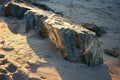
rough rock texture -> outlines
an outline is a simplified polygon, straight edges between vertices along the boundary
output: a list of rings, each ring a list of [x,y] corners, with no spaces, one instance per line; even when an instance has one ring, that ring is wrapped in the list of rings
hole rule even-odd
[[[44,37],[48,37],[57,47],[60,51],[61,52],[61,56],[68,60],[68,61],[80,63],[80,62],[84,62],[89,65],[92,66],[98,65],[102,63],[103,63],[103,59],[99,43],[97,39],[96,38],[96,34],[94,32],[90,31],[87,29],[83,27],[76,24],[72,24],[71,22],[64,18],[60,16],[53,13],[42,10],[41,9],[37,10],[32,9],[32,10],[26,12],[25,16],[26,24],[26,31],[30,31],[28,30],[33,29],[41,36]],[[17,9],[15,8],[7,8],[10,12],[10,10],[14,11]],[[16,7],[20,7],[20,5],[15,5]],[[11,12],[11,16],[12,15],[14,16],[14,12],[13,15]],[[10,5],[9,3],[8,7]],[[14,5],[13,3],[12,5]]]
[[[60,12],[57,12],[55,11],[51,8],[45,4],[41,3],[37,3],[36,1],[28,0],[13,0],[16,2],[26,3],[28,5],[37,7],[46,11],[50,11],[60,15],[62,16],[64,15]]]
[[[35,6],[39,8],[47,11],[51,11],[53,12],[55,11],[51,9],[51,8],[44,4],[38,3],[34,1],[30,0],[14,0],[17,2],[22,2]]]
[[[34,15],[35,22],[32,23],[36,23],[36,26],[32,26],[34,27],[33,29],[37,28],[36,29],[38,30],[39,34],[45,37],[49,37],[51,41],[53,41],[57,47],[60,51],[62,56],[63,57],[68,60],[72,62],[83,62],[83,61],[87,64],[91,66],[93,66],[103,63],[103,60],[99,43],[97,39],[96,40],[96,36],[95,33],[92,32],[86,29],[81,26],[74,24],[71,23],[65,19],[58,15],[49,16],[45,15],[41,15],[39,12],[39,14],[31,11],[28,11],[26,14],[26,15],[31,14],[33,13]],[[28,20],[27,18],[26,20]]]
[[[28,8],[22,7],[15,4],[9,3],[8,6],[5,6],[4,10],[6,18],[8,16],[12,16],[16,17],[20,19],[24,17],[24,13],[28,10]]]
[[[25,16],[26,22],[27,20],[26,25],[26,32],[27,32],[32,29],[36,26],[35,18],[33,14],[29,13],[31,14],[26,14]]]

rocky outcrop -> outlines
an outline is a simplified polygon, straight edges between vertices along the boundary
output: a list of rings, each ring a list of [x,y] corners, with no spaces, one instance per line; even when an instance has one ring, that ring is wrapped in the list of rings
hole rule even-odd
[[[61,52],[61,56],[70,61],[73,62],[79,63],[84,61],[87,64],[91,66],[94,66],[103,63],[103,60],[99,43],[97,39],[95,33],[88,30],[81,26],[74,24],[73,24],[64,18],[58,15],[54,14],[50,15],[52,16],[44,15],[43,15],[39,13],[35,12],[31,10],[26,13],[25,17],[25,19],[27,15],[32,14],[34,15],[34,22],[31,23],[35,23],[37,24],[31,27],[36,31],[40,33],[39,34],[45,37],[49,37],[49,38],[57,47],[60,51]],[[31,20],[26,18],[26,22],[28,22],[27,20]]]
[[[83,62],[91,66],[95,66],[100,64],[103,63],[103,59],[99,43],[97,39],[96,38],[96,34],[93,32],[79,25],[71,23],[71,22],[64,18],[59,15],[55,14],[56,13],[48,12],[40,9],[36,10],[32,9],[25,13],[26,27],[26,31],[29,31],[30,29],[34,29],[39,35],[45,38],[46,37],[48,37],[56,46],[59,50],[61,54],[61,56],[65,59],[69,61],[78,63]],[[5,7],[10,11],[11,8]],[[13,8],[11,9],[14,11],[17,9]],[[19,7],[20,7],[20,5],[16,5]]]

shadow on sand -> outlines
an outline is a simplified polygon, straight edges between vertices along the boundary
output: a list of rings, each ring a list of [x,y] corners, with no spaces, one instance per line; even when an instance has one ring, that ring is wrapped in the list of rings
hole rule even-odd
[[[27,42],[32,50],[35,52],[38,57],[43,59],[47,62],[39,62],[39,64],[33,64],[29,63],[30,67],[29,67],[33,73],[36,73],[41,76],[39,77],[45,76],[43,77],[47,79],[46,80],[50,79],[53,80],[111,80],[111,78],[109,74],[108,67],[104,64],[103,64],[99,66],[94,67],[90,67],[84,64],[74,63],[69,62],[60,57],[59,52],[53,43],[48,39],[44,39],[42,38],[33,31],[29,32],[25,34],[24,32],[23,34],[18,32],[18,34],[20,34],[26,36],[27,40]],[[11,30],[10,28],[11,32],[15,33]]]
[[[108,67],[104,64],[103,64],[99,66],[94,67],[90,67],[84,64],[74,63],[69,62],[60,57],[59,54],[60,54],[59,51],[58,52],[55,46],[52,42],[47,39],[42,39],[37,36],[35,37],[35,35],[30,35],[32,36],[27,36],[27,40],[29,45],[30,45],[31,49],[35,51],[36,55],[43,58],[48,62],[46,63],[40,63],[40,67],[39,65],[36,69],[37,72],[37,68],[41,67],[45,68],[43,67],[54,67],[60,76],[62,80],[81,80],[79,79],[84,80],[111,80],[111,78],[109,74]],[[36,41],[37,42],[32,41],[35,39]],[[54,74],[53,75],[54,77]]]

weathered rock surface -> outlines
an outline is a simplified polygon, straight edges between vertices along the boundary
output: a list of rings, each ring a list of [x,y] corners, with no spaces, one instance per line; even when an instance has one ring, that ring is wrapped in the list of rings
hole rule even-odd
[[[39,13],[40,14],[30,11],[29,10],[26,14],[26,15],[31,14],[33,13],[36,24],[36,26],[32,26],[37,29],[40,35],[47,37],[49,37],[51,41],[53,41],[57,47],[60,51],[62,56],[63,57],[68,60],[72,62],[81,62],[85,61],[85,63],[91,66],[93,66],[103,63],[103,60],[99,43],[97,39],[96,38],[95,33],[92,32],[78,25],[72,24],[68,21],[60,16],[56,15],[54,15],[50,17],[46,15],[43,15]]]
[[[36,24],[35,18],[34,15],[30,13],[31,14],[27,14],[26,13],[25,18],[27,22],[26,23],[26,32],[27,32],[32,29],[35,28]]]
[[[34,1],[30,0],[14,0],[18,2],[23,2],[37,7],[44,10],[49,11],[50,11],[54,12],[55,11],[51,9],[51,8],[44,4],[38,3]]]
[[[33,29],[41,36],[44,37],[48,37],[57,47],[60,51],[61,52],[61,56],[68,60],[68,61],[80,63],[80,62],[84,62],[89,65],[92,66],[98,65],[102,63],[103,63],[103,59],[99,43],[97,39],[96,38],[96,34],[94,32],[90,31],[87,29],[83,27],[72,23],[66,19],[60,16],[53,13],[42,10],[41,9],[37,10],[31,9],[33,10],[27,11],[25,15],[26,25],[26,31],[30,31],[28,30]],[[16,5],[15,3],[15,6],[20,7],[20,5]],[[16,8],[12,8],[13,12]],[[11,9],[11,8],[8,8],[9,12]],[[11,16],[12,15],[14,16],[14,12],[13,15],[11,12]],[[10,4],[14,5],[13,3]]]
[[[24,13],[28,10],[28,8],[22,7],[15,4],[9,3],[8,6],[7,6],[4,8],[4,12],[6,17],[8,16],[12,16],[16,17],[20,19],[24,17]]]

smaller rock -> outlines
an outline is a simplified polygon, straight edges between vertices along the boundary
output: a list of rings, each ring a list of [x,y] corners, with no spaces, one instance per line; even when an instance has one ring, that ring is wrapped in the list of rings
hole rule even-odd
[[[106,33],[106,31],[102,28],[99,27],[93,23],[82,23],[81,25],[86,28],[94,32],[95,32],[98,37],[102,36],[103,33]]]
[[[4,58],[5,56],[6,55],[0,54],[0,58]]]
[[[12,80],[9,76],[4,74],[0,74],[0,80]]]
[[[5,68],[10,72],[13,73],[17,70],[17,66],[13,65],[14,64],[9,64],[8,67]]]
[[[7,74],[7,71],[4,69],[0,68],[0,73]]]
[[[118,50],[112,49],[114,50],[106,49],[105,48],[104,53],[114,57],[116,57],[120,56],[120,52]]]

